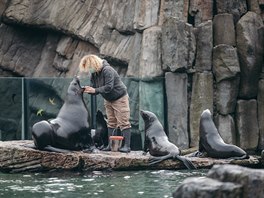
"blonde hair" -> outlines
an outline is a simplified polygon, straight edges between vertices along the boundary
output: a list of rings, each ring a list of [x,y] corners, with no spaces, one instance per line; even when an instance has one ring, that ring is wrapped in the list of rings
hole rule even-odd
[[[95,55],[87,55],[83,57],[80,62],[79,66],[79,70],[82,72],[88,72],[90,68],[96,69],[95,70],[96,72],[100,71],[102,67],[102,64],[103,60],[97,56]]]

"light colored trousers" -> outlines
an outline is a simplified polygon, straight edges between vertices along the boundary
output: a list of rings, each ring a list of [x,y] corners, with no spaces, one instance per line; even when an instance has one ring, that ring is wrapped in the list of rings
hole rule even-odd
[[[110,128],[115,128],[119,127],[122,132],[124,129],[131,128],[131,125],[129,121],[130,116],[129,97],[130,96],[126,95],[114,101],[109,102],[111,101],[104,100],[104,105],[105,107],[108,120],[107,125]]]

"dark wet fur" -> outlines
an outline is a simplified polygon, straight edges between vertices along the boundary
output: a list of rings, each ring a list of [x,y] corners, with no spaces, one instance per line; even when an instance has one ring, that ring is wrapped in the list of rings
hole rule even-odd
[[[67,152],[81,150],[93,150],[94,144],[91,135],[91,130],[89,126],[89,115],[85,102],[84,104],[83,95],[84,88],[81,87],[79,79],[76,76],[71,82],[68,88],[67,93],[66,99],[58,114],[56,118],[47,121],[43,120],[34,124],[32,128],[32,138],[36,147],[40,150],[43,150],[57,152]],[[75,106],[71,104],[78,104],[78,112]],[[73,111],[75,116],[71,116]],[[63,127],[68,126],[68,129]],[[67,123],[67,125],[64,124]]]
[[[165,140],[161,143],[158,137],[163,137],[167,136],[166,135],[162,126],[159,122],[156,117],[152,112],[142,111],[141,110],[141,115],[144,120],[145,126],[145,137],[144,148],[144,152],[150,151],[151,156],[149,160],[149,165],[153,165],[161,162],[168,159],[178,160],[182,162],[189,169],[196,169],[195,165],[188,159],[184,156],[180,156],[180,151],[176,145],[172,143],[167,139],[165,138]],[[150,128],[154,125],[155,123],[154,128]]]
[[[95,136],[93,138],[94,143],[97,148],[101,149],[107,146],[108,144],[108,131],[106,118],[100,110],[98,110],[96,116],[96,129]]]
[[[200,157],[205,155],[209,157],[220,159],[248,159],[249,155],[244,150],[237,146],[232,144],[228,144],[224,143],[224,142],[219,134],[218,130],[215,125],[213,121],[211,113],[209,110],[205,110],[202,114],[200,120],[200,126],[199,133],[200,131],[199,148],[199,152],[196,153],[196,156]]]

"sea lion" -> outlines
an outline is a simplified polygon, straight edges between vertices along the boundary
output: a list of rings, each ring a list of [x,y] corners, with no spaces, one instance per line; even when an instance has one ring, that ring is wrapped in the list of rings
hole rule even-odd
[[[199,146],[199,151],[194,155],[197,156],[201,156],[205,155],[206,152],[207,154],[206,156],[214,158],[220,158],[227,159],[225,158],[236,159],[244,159],[249,158],[248,154],[243,150],[237,146],[230,144],[226,144],[223,140],[219,134],[217,129],[212,119],[212,117],[211,113],[209,109],[207,109],[202,112],[200,119],[200,126],[199,131],[200,135]]]
[[[144,150],[145,152],[149,151],[150,155],[154,156],[150,158],[149,163],[150,165],[158,163],[164,160],[172,158],[173,159],[177,159],[183,162],[185,166],[189,169],[194,169],[196,168],[192,162],[184,156],[180,156],[181,151],[178,147],[169,141],[167,136],[161,124],[155,114],[149,111],[145,111],[141,110],[140,113],[144,121],[145,125],[145,135]]]
[[[100,110],[98,110],[96,114],[96,129],[94,137],[93,135],[93,140],[96,147],[100,149],[102,149],[108,145],[108,135],[107,120],[106,118]]]
[[[56,118],[47,121],[45,120],[35,123],[32,128],[32,138],[34,142],[36,148],[42,150],[47,150],[51,151],[60,152],[71,150],[93,150],[94,146],[88,121],[88,111],[83,99],[83,94],[84,88],[81,87],[78,77],[74,77],[69,86],[67,92],[66,99],[58,114]]]

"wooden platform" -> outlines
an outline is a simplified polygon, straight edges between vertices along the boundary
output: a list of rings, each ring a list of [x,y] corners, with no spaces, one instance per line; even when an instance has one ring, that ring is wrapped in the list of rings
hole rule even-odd
[[[100,151],[96,153],[85,153],[81,151],[65,153],[58,153],[41,151],[26,147],[28,145],[33,145],[33,142],[29,140],[24,141],[0,141],[0,171],[12,173],[21,172],[36,172],[60,170],[67,171],[86,171],[119,170],[135,170],[154,169],[158,170],[163,169],[186,169],[184,165],[181,162],[173,160],[168,160],[164,161],[159,164],[151,166],[148,165],[149,154],[143,156],[143,151],[133,151],[127,154],[118,152],[108,152]],[[259,166],[260,162],[260,157],[256,156],[250,156],[250,158],[246,160],[230,160],[207,158],[188,157],[198,168],[209,168],[216,164],[237,164],[243,166],[250,167]],[[183,152],[185,153],[191,152],[187,150]]]

